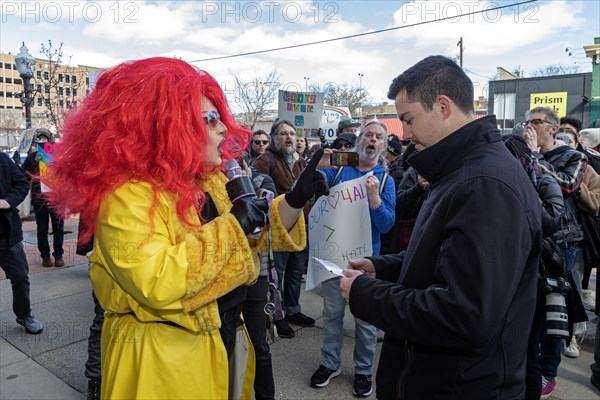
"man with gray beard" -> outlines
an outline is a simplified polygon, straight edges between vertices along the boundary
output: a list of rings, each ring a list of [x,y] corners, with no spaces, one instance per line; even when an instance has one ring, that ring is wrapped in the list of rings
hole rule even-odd
[[[357,179],[369,174],[365,184],[368,200],[371,223],[372,255],[378,256],[381,246],[380,235],[389,231],[394,224],[395,218],[395,185],[393,179],[387,175],[383,166],[385,152],[387,148],[387,127],[379,121],[371,121],[361,128],[355,149],[359,155],[359,164],[355,167],[337,167],[320,169],[326,175],[328,184],[332,187],[339,183]],[[343,341],[343,320],[346,307],[346,302],[341,293],[339,279],[333,278],[322,283],[320,293],[323,298],[323,343],[321,348],[322,362],[310,379],[311,386],[318,388],[325,388],[332,379],[341,374],[341,353]],[[377,332],[376,327],[355,317],[354,372],[353,394],[358,397],[368,397],[372,392],[373,361],[376,348]],[[322,161],[322,166],[328,161]],[[368,302],[370,298],[363,298]]]
[[[296,131],[294,126],[290,121],[279,119],[274,122],[270,132],[271,142],[265,153],[256,158],[252,165],[259,172],[269,175],[273,180],[276,186],[278,195],[286,193],[291,187],[306,165],[306,161],[302,158],[295,157],[296,151]],[[313,326],[315,320],[301,313],[301,307],[299,303],[299,299],[303,274],[308,254],[308,247],[300,252],[274,252],[274,259],[275,265],[279,278],[279,288],[283,301],[283,306],[285,313],[285,318],[275,322],[278,335],[284,338],[292,338],[296,335],[287,322],[302,326]],[[308,211],[305,207],[305,216]]]

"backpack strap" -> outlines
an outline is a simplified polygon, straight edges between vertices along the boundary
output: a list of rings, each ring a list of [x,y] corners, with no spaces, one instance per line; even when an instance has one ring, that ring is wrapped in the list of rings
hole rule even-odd
[[[383,192],[385,188],[386,183],[389,176],[390,175],[386,172],[384,172],[384,174],[380,183],[379,194],[381,195]]]
[[[343,166],[339,166],[337,170],[336,175],[335,175],[331,185],[330,185],[331,187],[335,186],[336,183],[341,174],[344,167]]]

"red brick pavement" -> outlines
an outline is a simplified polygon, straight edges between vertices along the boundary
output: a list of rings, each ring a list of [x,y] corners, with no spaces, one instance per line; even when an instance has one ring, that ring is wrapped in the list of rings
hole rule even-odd
[[[29,266],[29,275],[58,269],[54,267],[45,268],[41,266],[42,261],[37,248],[37,242],[36,225],[35,220],[23,220],[23,227],[24,240],[23,242]],[[78,223],[78,217],[68,219],[65,223],[65,234],[63,248],[64,252],[63,257],[66,266],[60,268],[64,268],[88,262],[86,257],[75,254],[76,248],[77,231]],[[6,279],[4,271],[0,269],[0,280]],[[52,248],[52,239],[51,235],[49,239],[51,250]]]

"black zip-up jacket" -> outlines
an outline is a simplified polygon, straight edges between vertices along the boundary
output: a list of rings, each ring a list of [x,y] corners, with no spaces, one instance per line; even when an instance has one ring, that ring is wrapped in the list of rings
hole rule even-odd
[[[352,314],[386,331],[376,378],[378,399],[478,400],[485,399],[523,399],[525,391],[525,365],[527,345],[535,304],[542,235],[541,224],[541,203],[534,187],[520,164],[504,146],[493,115],[469,123],[434,145],[410,157],[409,162],[430,183],[428,196],[420,209],[407,251],[398,255],[372,257],[378,280],[363,274],[356,278],[351,288],[349,302]]]
[[[15,164],[6,154],[0,152],[0,199],[6,200],[10,204],[10,209],[0,209],[0,235],[6,238],[8,246],[13,246],[23,240],[21,221],[17,207],[27,196],[29,189],[29,183]]]

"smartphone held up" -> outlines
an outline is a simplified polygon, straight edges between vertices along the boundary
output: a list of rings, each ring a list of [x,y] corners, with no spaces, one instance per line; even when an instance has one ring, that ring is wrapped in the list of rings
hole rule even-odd
[[[336,152],[330,155],[330,166],[352,166],[356,167],[359,163],[359,154],[356,152]]]

